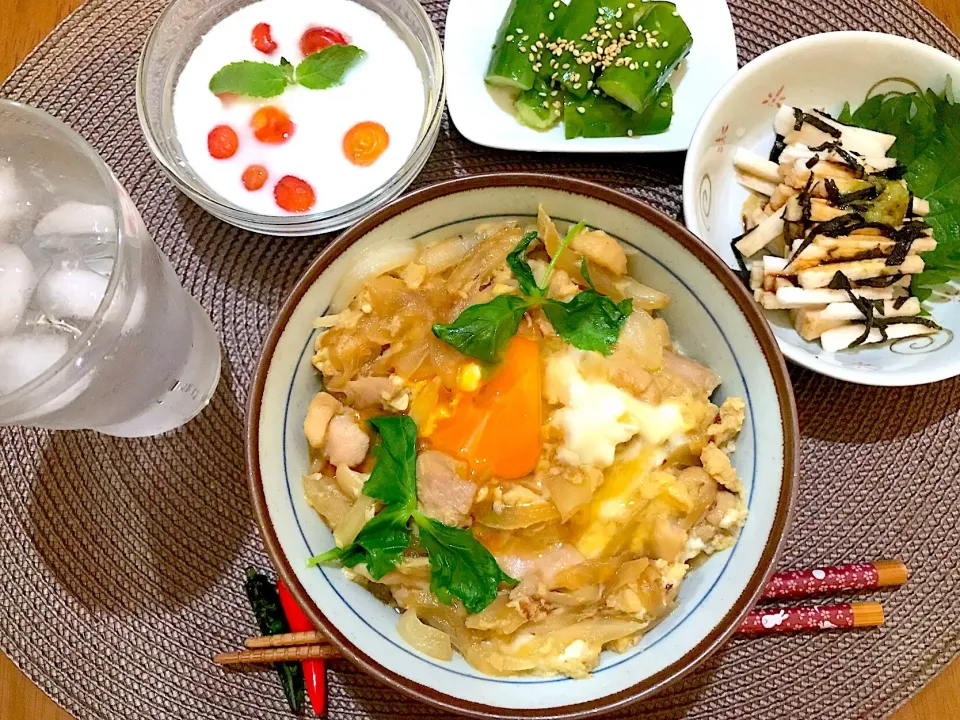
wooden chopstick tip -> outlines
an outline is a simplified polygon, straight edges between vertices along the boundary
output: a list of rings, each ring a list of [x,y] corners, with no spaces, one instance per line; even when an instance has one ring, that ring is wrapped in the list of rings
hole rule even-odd
[[[854,627],[877,627],[885,624],[885,617],[883,609],[880,603],[874,602],[859,602],[851,604],[851,609]]]
[[[877,583],[879,587],[897,586],[905,584],[909,578],[909,570],[904,562],[897,560],[881,560],[873,563],[877,572]]]

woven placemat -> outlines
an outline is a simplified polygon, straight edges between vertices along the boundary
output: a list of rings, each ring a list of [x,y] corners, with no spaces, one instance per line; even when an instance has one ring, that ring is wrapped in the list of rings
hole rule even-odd
[[[44,691],[81,720],[280,719],[288,716],[274,673],[225,673],[210,662],[213,652],[236,647],[255,630],[240,582],[246,565],[268,566],[248,501],[243,454],[243,410],[262,341],[287,292],[326,240],[283,240],[241,232],[208,216],[169,185],[151,159],[139,130],[134,101],[135,66],[141,45],[164,0],[92,0],[58,28],[3,86],[0,94],[45,109],[73,126],[96,147],[122,180],[186,286],[211,314],[226,346],[224,378],[210,409],[185,429],[161,440],[117,441],[86,432],[60,433],[0,428],[0,646]],[[956,534],[960,525],[960,380],[909,390],[866,389],[793,370],[803,435],[801,495],[784,567],[891,557],[904,558],[914,572],[908,587],[881,594],[890,624],[877,631],[733,640],[697,673],[621,717],[726,719],[795,718],[831,720],[887,716],[960,653],[960,546]],[[743,62],[780,43],[821,30],[864,29],[904,34],[958,55],[960,42],[930,14],[908,0],[730,0]],[[539,156],[492,151],[467,143],[448,122],[418,185],[481,172],[536,169],[595,180],[641,198],[678,218],[683,156]],[[438,718],[446,715],[396,694],[340,662],[330,671],[330,718]],[[425,4],[442,32],[446,1],[428,0]]]

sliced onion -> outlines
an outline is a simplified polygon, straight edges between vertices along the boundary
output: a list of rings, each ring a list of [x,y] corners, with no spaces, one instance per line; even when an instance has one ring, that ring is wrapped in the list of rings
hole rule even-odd
[[[376,504],[375,500],[361,494],[344,517],[341,523],[337,525],[333,535],[337,546],[342,548],[353,542],[372,514]]]
[[[411,609],[403,613],[398,623],[398,631],[401,637],[412,647],[430,657],[444,661],[452,660],[452,647],[450,636],[444,632],[421,622],[417,616],[416,611]]]
[[[345,309],[367,280],[399,268],[413,261],[417,254],[417,249],[413,241],[390,238],[367,247],[360,251],[344,271],[331,301],[330,313],[338,313]]]

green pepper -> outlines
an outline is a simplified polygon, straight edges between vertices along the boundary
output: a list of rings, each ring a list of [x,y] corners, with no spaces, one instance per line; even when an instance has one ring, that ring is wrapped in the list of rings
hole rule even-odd
[[[264,575],[249,567],[246,572],[244,587],[252,608],[260,630],[263,635],[275,635],[290,632],[290,628],[283,611],[279,594],[275,585]],[[289,708],[294,713],[299,713],[304,701],[305,689],[305,681],[300,662],[284,662],[275,664]]]
[[[693,42],[689,29],[672,3],[655,2],[641,22],[636,42],[625,45],[614,64],[604,70],[597,81],[598,87],[605,93],[636,112],[641,112],[646,109],[669,79],[676,67],[689,51]]]
[[[659,92],[655,101],[642,113],[636,113],[615,100],[604,95],[591,94],[585,99],[569,98],[564,107],[564,120],[566,139],[581,137],[592,138],[635,136],[657,134],[664,132],[669,128],[673,114],[672,102],[674,93],[668,83]]]
[[[563,3],[558,0],[513,0],[510,6],[499,31],[485,79],[489,85],[523,91],[531,89],[540,67],[542,48],[554,34],[560,21]]]
[[[563,113],[563,96],[560,91],[553,88],[550,83],[543,79],[538,77],[531,89],[521,92],[515,102],[515,110],[519,121],[526,126],[539,130],[546,130],[556,125]]]

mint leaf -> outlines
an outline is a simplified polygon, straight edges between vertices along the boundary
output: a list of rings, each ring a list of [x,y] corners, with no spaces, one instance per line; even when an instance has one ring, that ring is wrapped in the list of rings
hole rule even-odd
[[[281,94],[288,85],[288,79],[284,70],[279,66],[263,62],[242,61],[229,64],[217,71],[211,79],[208,87],[214,94],[233,93],[251,97],[264,98],[273,97]]]
[[[446,604],[452,604],[454,598],[458,598],[469,613],[477,613],[489,606],[497,596],[499,585],[503,582],[515,585],[518,581],[510,577],[503,572],[490,552],[467,530],[451,527],[418,512],[413,516],[420,532],[420,543],[428,553],[431,567],[431,591],[436,598]]]
[[[516,333],[526,311],[531,304],[526,298],[512,295],[500,295],[488,303],[472,306],[463,311],[452,324],[434,324],[433,329],[434,335],[466,355],[490,363],[499,361],[508,342]]]
[[[609,355],[618,340],[624,324],[633,310],[631,299],[626,299],[618,304],[591,289],[580,293],[567,303],[549,299],[544,302],[542,307],[545,314],[560,337],[568,343],[581,350],[594,351]]]
[[[507,257],[506,261],[518,281],[522,293],[529,297],[537,297],[542,293],[536,282],[532,271],[526,259],[526,254],[529,247],[539,237],[536,231],[527,234]]]
[[[341,84],[344,76],[350,68],[366,55],[364,51],[352,45],[346,45],[334,44],[306,57],[296,68],[296,79],[299,84],[310,89],[327,89]]]
[[[381,501],[388,505],[395,504],[407,509],[409,514],[416,506],[416,450],[417,428],[415,422],[408,416],[390,416],[369,419],[368,424],[381,436],[381,442],[372,450],[376,461],[370,477],[364,485],[362,494]]]
[[[281,57],[279,66],[285,75],[289,84],[295,84],[295,76],[296,68],[291,62],[284,57]]]

